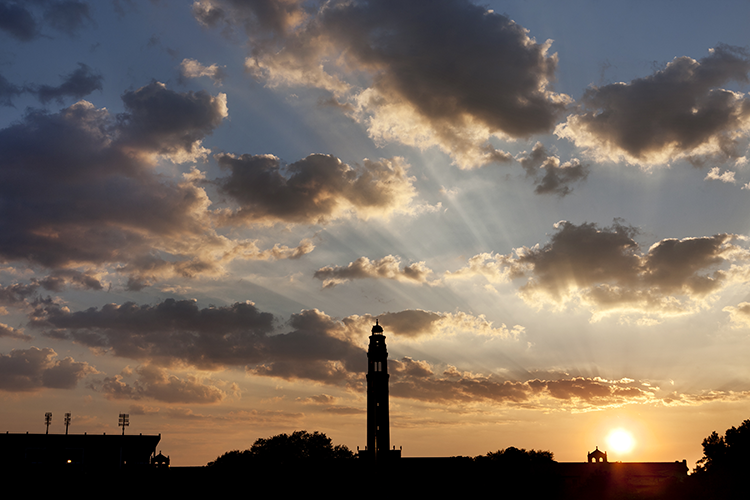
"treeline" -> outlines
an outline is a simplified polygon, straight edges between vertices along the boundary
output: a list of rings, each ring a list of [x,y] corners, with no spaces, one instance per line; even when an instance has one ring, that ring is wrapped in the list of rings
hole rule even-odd
[[[552,453],[548,451],[528,450],[511,447],[473,457],[460,457],[395,460],[389,463],[378,463],[356,460],[356,455],[344,445],[335,445],[324,433],[300,431],[256,440],[250,449],[227,452],[208,464],[206,470],[223,476],[225,472],[240,472],[264,479],[264,490],[269,493],[306,492],[317,484],[326,484],[350,495],[362,490],[374,493],[379,487],[395,496],[435,494],[441,497],[479,493],[490,488],[497,493],[528,498],[565,499],[594,497],[601,500],[655,499],[668,500],[721,500],[733,498],[750,498],[746,482],[750,469],[750,420],[745,420],[739,427],[727,429],[724,436],[714,432],[702,441],[704,455],[690,475],[682,479],[667,480],[657,488],[638,492],[631,490],[606,472],[593,475],[581,483],[571,484],[562,476]]]
[[[216,468],[239,467],[250,464],[271,463],[280,465],[305,461],[352,460],[356,455],[344,445],[333,445],[332,440],[324,434],[319,432],[311,433],[304,431],[296,431],[291,434],[279,434],[266,439],[261,437],[255,441],[251,448],[243,451],[235,450],[223,454],[206,466]]]

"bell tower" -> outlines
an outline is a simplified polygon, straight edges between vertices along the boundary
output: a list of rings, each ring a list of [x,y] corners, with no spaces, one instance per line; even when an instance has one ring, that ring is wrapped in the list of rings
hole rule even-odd
[[[372,329],[368,351],[367,396],[367,448],[372,456],[377,459],[379,455],[387,454],[390,447],[389,418],[389,375],[387,369],[387,352],[383,330],[376,320],[376,324]]]
[[[371,459],[380,460],[392,458],[400,458],[401,450],[390,450],[389,411],[389,377],[387,363],[388,356],[383,329],[376,320],[376,325],[372,328],[367,356],[368,360],[368,371],[366,376],[367,384],[367,449],[361,454]]]

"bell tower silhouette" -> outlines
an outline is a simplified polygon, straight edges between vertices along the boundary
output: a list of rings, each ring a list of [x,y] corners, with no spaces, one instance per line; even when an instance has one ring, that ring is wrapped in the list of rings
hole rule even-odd
[[[361,455],[371,459],[380,460],[391,458],[400,458],[401,450],[390,450],[389,411],[389,377],[387,363],[388,356],[383,329],[376,319],[376,325],[372,328],[367,356],[368,360],[368,371],[366,376],[367,384],[367,448]]]

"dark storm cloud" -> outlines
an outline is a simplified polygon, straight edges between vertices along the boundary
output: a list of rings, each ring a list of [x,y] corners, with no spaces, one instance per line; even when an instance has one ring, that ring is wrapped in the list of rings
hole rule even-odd
[[[22,303],[28,303],[28,299],[34,296],[39,286],[38,282],[31,282],[33,283],[26,284],[16,283],[11,285],[5,286],[0,285],[0,306],[15,306]]]
[[[66,97],[79,99],[89,94],[95,90],[102,90],[103,76],[81,62],[79,68],[63,78],[64,82],[57,86],[46,85],[28,85],[20,86],[12,84],[0,74],[0,105],[13,106],[13,98],[25,93],[34,94],[43,104],[55,99],[59,103],[63,103]]]
[[[99,279],[94,275],[89,272],[83,272],[76,270],[64,269],[66,270],[58,270],[37,282],[46,290],[57,292],[62,292],[66,287],[71,286],[78,288],[92,290],[102,290],[103,286]]]
[[[164,84],[154,82],[137,90],[124,93],[122,97],[128,114],[118,116],[119,124],[126,137],[123,141],[125,145],[162,154],[185,153],[195,153],[200,140],[211,133],[227,115],[226,100],[223,93],[215,97],[204,91],[180,93],[167,90]]]
[[[103,76],[82,63],[78,63],[79,67],[70,74],[65,77],[63,82],[58,86],[42,85],[29,87],[28,91],[36,95],[43,104],[53,100],[61,103],[68,97],[79,99],[91,93],[95,90],[102,90],[102,86]]]
[[[347,266],[326,266],[314,272],[314,278],[322,280],[324,288],[332,288],[339,284],[352,280],[370,278],[383,278],[406,282],[427,283],[427,278],[432,272],[422,261],[401,267],[401,259],[397,256],[389,255],[381,259],[372,261],[366,257],[361,257]]]
[[[572,191],[571,184],[585,180],[589,172],[589,167],[583,164],[576,158],[562,164],[557,156],[550,156],[542,144],[538,141],[530,154],[522,153],[518,158],[519,162],[526,172],[527,176],[533,179],[536,186],[535,190],[536,194],[555,194],[561,197],[565,196]]]
[[[8,355],[0,354],[0,390],[15,392],[26,392],[38,390],[44,388],[73,389],[81,379],[90,374],[98,372],[86,362],[77,362],[69,357],[60,360],[56,360],[57,355],[54,350],[47,348],[40,349],[35,347],[24,350],[14,350]]]
[[[517,261],[520,265],[531,265],[533,280],[523,287],[529,292],[542,291],[559,300],[575,289],[587,290],[594,301],[602,300],[605,290],[613,291],[613,287],[623,290],[637,291],[656,296],[685,295],[700,298],[722,286],[727,275],[716,268],[727,260],[736,248],[732,244],[733,236],[725,234],[702,238],[666,239],[655,244],[643,254],[634,239],[634,229],[620,224],[601,229],[592,223],[577,226],[564,221],[558,228],[550,243],[539,249],[532,249],[520,256]]]
[[[682,301],[678,297],[697,302],[734,280],[742,280],[744,266],[728,268],[730,264],[747,260],[747,250],[738,245],[739,239],[733,235],[721,234],[707,237],[661,240],[644,252],[635,240],[637,229],[616,221],[611,227],[601,228],[591,222],[577,225],[564,221],[556,225],[557,231],[544,246],[515,249],[515,255],[481,254],[481,260],[453,274],[460,275],[482,274],[493,280],[504,269],[500,276],[505,279],[527,277],[528,281],[519,289],[523,298],[531,302],[540,300],[563,304],[573,297],[578,297],[600,311],[619,309],[658,314],[678,314],[692,311],[690,303]]]
[[[549,161],[542,167],[544,174],[542,178],[536,184],[535,192],[538,194],[554,194],[562,197],[568,195],[572,190],[570,184],[584,180],[588,176],[589,170],[588,166],[581,164],[579,160],[575,159],[561,164],[553,160]]]
[[[83,272],[75,270],[59,270],[41,279],[34,278],[28,283],[16,283],[6,286],[0,285],[0,314],[7,313],[6,307],[24,310],[43,304],[52,300],[51,298],[43,299],[38,294],[40,287],[45,290],[55,292],[61,292],[68,287],[93,290],[102,290],[103,286],[97,277],[89,272]]]
[[[227,112],[223,94],[213,97],[200,93],[175,93],[156,82],[123,96],[128,112],[113,119],[105,109],[97,109],[90,103],[82,101],[57,113],[30,111],[22,120],[0,131],[0,196],[5,201],[0,209],[0,256],[9,260],[21,260],[51,268],[69,267],[73,265],[129,262],[139,256],[150,255],[155,248],[178,257],[175,265],[196,259],[205,260],[197,250],[223,245],[204,219],[208,202],[205,193],[186,177],[181,183],[170,182],[154,174],[152,168],[158,154],[168,154],[172,157],[193,157],[200,152],[199,140],[213,129]]]
[[[137,368],[136,372],[139,378],[131,385],[123,381],[123,375],[118,375],[93,382],[90,387],[105,394],[108,399],[129,399],[138,400],[146,398],[170,403],[207,404],[220,402],[226,397],[226,393],[217,387],[203,383],[193,375],[182,378],[169,374],[163,369],[148,365]]]
[[[18,40],[24,42],[30,41],[41,35],[41,26],[48,26],[57,31],[73,36],[86,25],[93,25],[89,5],[85,2],[74,0],[55,1],[51,0],[22,1],[2,0],[0,4],[0,30],[5,31]]]
[[[287,333],[270,335],[273,329],[273,315],[259,311],[252,303],[236,303],[230,306],[199,309],[194,301],[169,299],[154,306],[127,303],[73,312],[56,304],[46,304],[38,308],[33,315],[30,325],[45,332],[49,337],[72,340],[97,350],[110,351],[113,355],[141,361],[148,361],[166,366],[183,363],[202,369],[214,370],[245,365],[251,373],[282,378],[303,378],[331,383],[346,382],[350,372],[363,370],[366,364],[361,347],[333,335],[340,325],[325,314],[312,310],[293,315],[290,321],[292,330]]]
[[[263,8],[268,2],[212,1],[197,2],[194,8],[197,18],[205,25],[263,25],[266,17],[283,20],[277,23],[267,22],[272,34],[251,29],[247,31],[253,45],[253,54],[247,61],[248,70],[271,85],[301,85],[322,88],[350,101],[360,112],[354,113],[376,140],[401,142],[422,147],[436,145],[451,154],[461,167],[470,168],[497,159],[486,151],[488,138],[492,135],[522,137],[550,131],[568,101],[567,97],[550,91],[549,84],[554,78],[558,57],[547,55],[548,44],[535,43],[525,29],[506,17],[464,0],[415,1],[407,2],[394,0],[327,3],[317,11],[300,11],[298,2],[276,2],[277,9],[268,14]],[[362,74],[370,76],[369,88],[357,93],[352,89],[362,87]]]
[[[24,88],[13,84],[9,82],[6,78],[0,75],[0,105],[9,107],[13,107],[13,99],[18,96],[24,93]]]
[[[566,123],[558,126],[557,134],[573,141],[578,145],[586,148],[595,156],[616,161],[620,156],[633,163],[649,164],[667,163],[676,157],[697,154],[720,154],[726,156],[739,156],[731,147],[738,134],[747,134],[750,121],[750,100],[743,94],[719,88],[729,82],[747,83],[750,69],[750,56],[741,48],[719,45],[708,56],[697,61],[688,57],[677,57],[664,68],[647,77],[636,79],[628,83],[617,83],[587,89],[581,102],[584,112],[569,116]]]
[[[38,25],[32,13],[27,9],[28,3],[4,0],[0,2],[0,29],[6,32],[18,40],[25,42],[32,40],[38,35]]]
[[[549,295],[559,300],[572,288],[585,288],[601,283],[614,282],[629,285],[636,281],[640,265],[640,260],[637,254],[638,244],[633,238],[637,232],[634,228],[617,223],[610,227],[600,230],[596,224],[586,223],[577,226],[568,222],[562,222],[557,225],[557,231],[546,246],[525,250],[517,259],[517,264],[531,266],[533,279],[526,285],[527,289],[542,290]]]
[[[236,201],[239,206],[237,210],[225,212],[224,216],[227,221],[245,221],[249,223],[283,222],[318,223],[353,212],[362,219],[373,215],[386,216],[394,211],[407,210],[414,195],[413,178],[407,175],[407,165],[400,159],[374,161],[364,160],[362,166],[351,167],[332,155],[315,154],[288,165],[283,165],[279,159],[270,155],[244,155],[237,157],[225,154],[217,157],[219,165],[230,170],[230,176],[216,180],[222,191]]]
[[[139,360],[153,360],[168,366],[176,362],[189,363],[199,368],[216,369],[226,365],[242,365],[263,360],[266,335],[272,328],[273,315],[259,311],[252,303],[238,303],[224,307],[199,309],[194,301],[169,299],[154,306],[127,303],[120,305],[110,304],[103,307],[74,312],[55,304],[46,304],[35,312],[29,325],[47,330],[47,335],[57,338],[66,338],[90,347],[109,350],[116,356]]]
[[[272,355],[268,361],[251,369],[252,373],[289,379],[301,378],[328,383],[340,384],[349,382],[353,373],[366,371],[366,356],[362,348],[348,340],[341,339],[335,335],[340,328],[340,324],[325,314],[317,310],[307,310],[292,316],[289,323],[294,331],[268,337],[268,352]]]
[[[88,24],[94,25],[89,13],[89,5],[85,2],[73,0],[65,0],[57,2],[50,2],[45,9],[44,14],[44,19],[47,24],[54,29],[73,37],[82,27]]]

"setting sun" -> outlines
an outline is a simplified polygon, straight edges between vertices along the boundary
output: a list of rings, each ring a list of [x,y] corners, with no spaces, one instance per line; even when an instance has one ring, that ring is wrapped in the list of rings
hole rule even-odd
[[[607,438],[607,443],[610,449],[619,453],[629,453],[634,447],[636,443],[631,433],[624,429],[619,428],[610,432]]]

